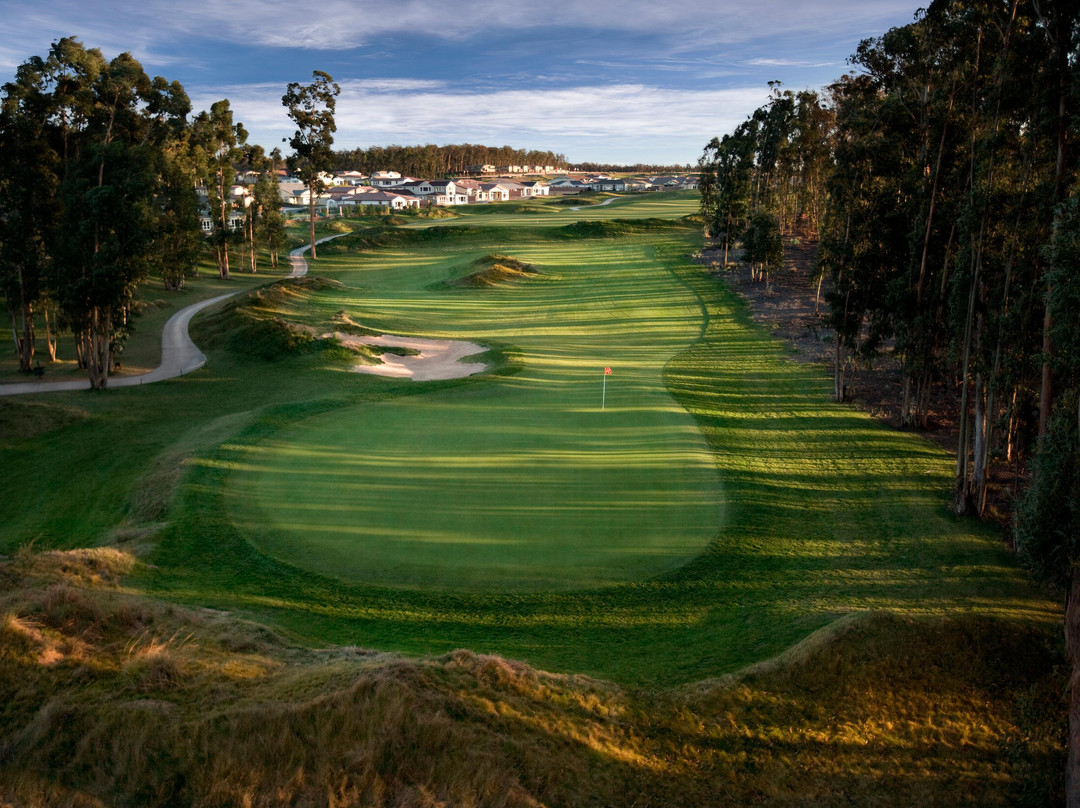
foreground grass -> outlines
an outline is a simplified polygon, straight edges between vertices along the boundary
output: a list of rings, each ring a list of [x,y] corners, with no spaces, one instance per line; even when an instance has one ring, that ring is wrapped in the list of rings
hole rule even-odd
[[[209,610],[188,611],[116,590],[137,562],[120,551],[102,550],[22,555],[0,565],[0,803],[20,805],[191,805],[488,806],[737,805],[810,806],[1043,806],[1060,800],[1063,728],[1057,719],[1065,677],[1044,633],[1016,622],[975,615],[947,618],[859,614],[809,638],[780,659],[727,678],[663,692],[627,690],[592,678],[547,674],[517,662],[461,650],[421,661],[345,647],[318,652],[290,646],[269,630]]]

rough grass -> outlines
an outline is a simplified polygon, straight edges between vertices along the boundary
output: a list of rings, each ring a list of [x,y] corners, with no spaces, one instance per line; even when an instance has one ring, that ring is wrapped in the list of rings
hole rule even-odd
[[[494,286],[528,279],[537,275],[540,271],[533,265],[509,256],[497,254],[488,254],[471,262],[469,273],[449,280],[444,285],[449,288],[469,288]]]
[[[482,230],[475,225],[462,224],[460,225],[442,225],[434,227],[402,229],[385,225],[381,225],[361,229],[348,236],[344,236],[319,246],[319,252],[322,257],[349,252],[369,252],[380,248],[403,247],[443,242],[459,239],[463,237],[479,235]]]
[[[574,239],[613,238],[624,237],[632,234],[653,231],[661,231],[671,228],[671,222],[656,218],[646,219],[615,219],[603,221],[580,221],[562,228],[561,233],[565,238]]]
[[[15,397],[2,397],[0,401],[0,449],[11,447],[23,442],[32,440],[38,436],[80,422],[89,414],[83,409],[55,401],[30,399]]]
[[[445,207],[429,207],[419,210],[414,214],[417,218],[426,219],[442,219],[457,218],[458,214],[456,212]],[[400,221],[395,222],[395,224],[405,224],[409,220],[399,217]]]
[[[570,207],[585,206],[598,204],[599,200],[592,198],[574,195],[551,198],[548,205]]]
[[[206,318],[203,332],[207,347],[225,346],[239,354],[268,361],[278,360],[290,356],[338,347],[336,341],[320,339],[306,329],[298,327],[279,314],[301,303],[316,293],[336,286],[336,282],[317,277],[306,276],[298,279],[286,279],[252,291],[237,300],[229,302],[219,311]]]
[[[219,612],[185,610],[118,591],[117,584],[135,562],[119,553],[26,553],[0,566],[0,802],[18,805],[174,805],[511,806],[568,805],[978,806],[1047,805],[1060,801],[1064,734],[1059,706],[1066,676],[1052,636],[1013,621],[988,618],[901,618],[875,612],[852,617],[792,649],[778,662],[677,690],[635,691],[585,677],[548,674],[502,657],[461,650],[426,659],[408,659],[351,648],[308,650],[291,646],[266,630]]]

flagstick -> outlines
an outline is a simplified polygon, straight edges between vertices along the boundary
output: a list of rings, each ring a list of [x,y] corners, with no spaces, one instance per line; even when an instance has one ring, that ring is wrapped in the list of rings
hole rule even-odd
[[[606,381],[607,373],[605,372],[603,379],[602,402],[602,410],[606,410]]]

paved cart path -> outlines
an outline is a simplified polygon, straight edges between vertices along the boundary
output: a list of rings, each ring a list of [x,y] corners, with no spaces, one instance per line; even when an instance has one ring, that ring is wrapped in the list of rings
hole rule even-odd
[[[132,376],[109,376],[108,387],[136,386],[178,377],[201,368],[206,362],[206,356],[191,339],[188,328],[194,315],[205,309],[249,290],[241,289],[194,303],[177,312],[166,322],[162,334],[162,361],[158,367],[144,374]],[[0,396],[91,389],[89,379],[63,381],[50,381],[38,380],[27,382],[0,385]],[[311,247],[306,245],[290,252],[289,257],[292,269],[289,278],[303,277],[309,269],[303,254]],[[338,234],[317,240],[318,244],[346,234]]]

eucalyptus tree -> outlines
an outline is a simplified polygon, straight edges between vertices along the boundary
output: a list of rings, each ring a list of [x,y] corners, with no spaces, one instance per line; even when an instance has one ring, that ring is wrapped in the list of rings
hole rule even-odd
[[[310,84],[289,83],[282,100],[290,118],[297,127],[289,143],[294,152],[291,161],[294,168],[309,190],[310,244],[310,258],[316,260],[315,229],[315,208],[318,196],[326,187],[321,175],[333,169],[336,158],[331,148],[336,127],[335,119],[336,101],[341,89],[328,73],[315,70]]]
[[[157,218],[154,228],[154,245],[152,260],[166,290],[177,291],[182,288],[188,275],[195,273],[202,248],[202,234],[199,218],[199,198],[196,188],[202,177],[200,150],[194,142],[187,117],[192,105],[179,82],[169,84],[159,77],[154,79],[155,94],[147,108],[160,132],[161,147],[156,156],[159,179],[157,194]]]
[[[751,119],[757,123],[756,134],[756,153],[755,178],[752,206],[754,210],[766,209],[775,213],[779,225],[783,231],[789,230],[794,207],[792,203],[793,189],[792,183],[798,158],[794,139],[796,120],[795,97],[791,91],[781,91],[779,82],[768,82],[771,89],[769,103],[754,112]]]
[[[57,172],[59,157],[50,138],[51,120],[55,107],[50,92],[48,65],[38,56],[19,66],[14,80],[4,85],[0,105],[0,262],[0,292],[5,298],[21,372],[30,372],[35,360],[35,309],[42,298],[50,252],[50,240],[56,225],[58,212],[55,197],[59,181]]]
[[[825,185],[832,166],[832,143],[835,126],[835,111],[825,103],[819,93],[805,89],[795,94],[794,128],[791,138],[791,151],[796,160],[794,182],[794,223],[812,236],[816,236],[824,213],[826,200]]]
[[[888,113],[881,90],[871,75],[844,76],[830,87],[836,111],[835,166],[827,182],[829,204],[823,223],[816,261],[818,270],[831,278],[829,323],[836,331],[834,363],[834,398],[844,400],[859,361],[874,356],[891,333],[889,302],[891,286],[906,257],[908,219],[899,188],[898,168],[901,164],[902,134],[890,132],[881,122]]]
[[[215,252],[220,278],[227,279],[230,273],[229,254],[229,245],[235,236],[233,225],[233,201],[231,197],[231,189],[235,180],[235,165],[242,157],[247,138],[247,133],[242,123],[234,122],[232,109],[227,98],[213,103],[209,112],[202,112],[193,120],[193,135],[205,155],[203,184],[213,225],[209,240]]]
[[[704,185],[702,192],[702,209],[706,230],[714,237],[723,237],[724,265],[727,266],[730,246],[744,228],[746,217],[751,207],[754,181],[754,163],[757,146],[758,124],[751,119],[739,125],[733,133],[724,135],[722,139],[715,138],[707,145],[699,165]]]
[[[255,202],[254,206],[257,217],[255,224],[255,237],[267,251],[272,269],[278,266],[280,252],[286,244],[285,221],[281,211],[282,202],[277,175],[277,170],[284,160],[279,149],[275,148],[262,161],[259,169],[260,173],[253,188]]]
[[[131,325],[131,303],[137,284],[144,279],[153,260],[155,231],[160,211],[161,152],[182,127],[188,106],[180,85],[149,79],[139,63],[126,52],[107,62],[97,50],[87,50],[73,40],[65,40],[49,56],[61,69],[65,60],[77,62],[70,67],[91,63],[92,70],[70,71],[64,92],[79,117],[66,119],[62,139],[62,178],[59,189],[61,222],[55,233],[50,280],[61,314],[75,337],[77,351],[95,389],[105,388],[115,352]]]
[[[1074,189],[1072,194],[1058,209],[1053,234],[1048,246],[1046,279],[1051,292],[1047,300],[1052,331],[1051,338],[1057,349],[1052,358],[1056,392],[1054,407],[1033,466],[1034,480],[1018,506],[1015,536],[1019,553],[1041,576],[1062,586],[1065,594],[1065,640],[1073,672],[1070,692],[1068,762],[1066,785],[1067,805],[1072,808],[1080,805],[1080,618],[1080,330],[1076,327],[1080,320],[1080,189]]]
[[[782,266],[783,258],[783,245],[779,221],[776,216],[764,210],[759,210],[751,216],[743,235],[744,252],[743,260],[750,265],[752,280],[764,280],[768,286],[770,271],[778,270]]]

